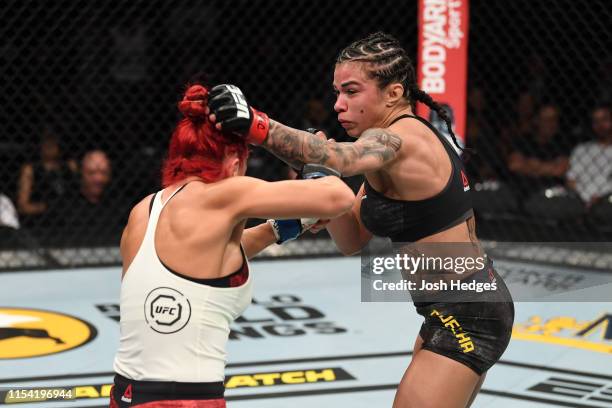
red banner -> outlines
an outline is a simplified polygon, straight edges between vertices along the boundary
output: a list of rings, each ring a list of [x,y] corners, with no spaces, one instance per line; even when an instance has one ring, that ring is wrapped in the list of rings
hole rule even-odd
[[[420,88],[431,95],[435,101],[447,108],[453,120],[453,129],[461,144],[465,139],[466,115],[467,60],[469,12],[469,0],[419,0],[418,17],[418,57],[417,78]],[[447,134],[446,125],[434,115],[430,115],[430,109],[420,102],[417,106],[417,113],[431,121],[443,134]]]

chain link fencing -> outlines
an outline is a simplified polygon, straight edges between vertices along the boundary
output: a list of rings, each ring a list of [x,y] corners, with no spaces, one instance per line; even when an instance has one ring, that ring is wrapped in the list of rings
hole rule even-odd
[[[178,119],[176,105],[188,80],[205,75],[209,83],[238,83],[254,106],[280,121],[297,128],[318,127],[340,142],[348,140],[335,119],[331,82],[336,54],[347,44],[379,29],[397,37],[416,61],[417,3],[397,1],[237,0],[188,1],[143,0],[106,2],[10,0],[0,3],[0,172],[3,180],[0,199],[0,269],[39,268],[118,263],[118,241],[131,207],[146,195],[160,189],[160,167],[172,130]],[[470,13],[467,145],[479,152],[465,161],[472,184],[479,236],[492,241],[606,241],[612,234],[612,158],[610,100],[612,90],[611,11],[604,0],[587,2],[514,0],[507,2],[472,2]],[[260,148],[253,148],[249,161],[249,175],[273,181],[290,177],[287,166]],[[324,232],[293,244],[291,251],[272,247],[266,256],[327,255],[335,253]],[[362,182],[359,176],[346,180],[356,190]]]

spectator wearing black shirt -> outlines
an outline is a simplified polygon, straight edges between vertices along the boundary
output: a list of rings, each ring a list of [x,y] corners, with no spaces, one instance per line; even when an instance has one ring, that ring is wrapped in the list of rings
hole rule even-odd
[[[514,140],[512,151],[508,157],[507,163],[512,175],[512,182],[522,193],[527,193],[554,185],[564,184],[564,177],[569,165],[569,155],[572,147],[567,136],[562,134],[560,128],[560,115],[558,107],[552,104],[545,104],[539,110],[536,120],[534,133]]]
[[[39,159],[34,162],[25,163],[21,170],[18,186],[17,197],[17,207],[25,227],[41,227],[46,218],[42,216],[73,188],[77,166],[73,160],[63,160],[59,140],[56,134],[49,129],[44,129],[40,143]]]
[[[500,134],[500,153],[505,161],[510,153],[513,151],[513,145],[520,139],[533,134],[535,121],[536,112],[537,108],[535,98],[529,91],[525,90],[520,93],[515,101],[513,112],[509,115],[508,122],[503,125]]]
[[[126,207],[121,203],[120,197],[110,191],[112,176],[111,162],[105,152],[101,150],[91,150],[84,154],[81,163],[81,176],[78,190],[73,192],[67,199],[58,215],[62,220],[63,239],[70,244],[85,245],[109,245],[118,244],[122,225],[125,220],[125,215],[121,210]]]

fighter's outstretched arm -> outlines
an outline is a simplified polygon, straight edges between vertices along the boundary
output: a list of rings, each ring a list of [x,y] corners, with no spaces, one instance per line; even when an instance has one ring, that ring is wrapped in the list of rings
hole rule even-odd
[[[328,140],[323,137],[289,127],[270,119],[270,128],[262,146],[278,157],[288,162],[295,163],[315,163],[322,164],[340,171],[344,175],[360,174],[378,169],[396,158],[402,142],[401,138],[387,129],[377,128],[368,129],[354,142],[345,142],[337,143],[332,139]]]
[[[261,145],[273,154],[297,168],[306,163],[321,164],[336,169],[344,175],[355,175],[379,169],[397,157],[402,143],[401,138],[388,129],[372,128],[365,130],[354,143],[337,143],[333,140],[328,140],[320,134],[314,135],[310,132],[298,130],[269,119],[267,115],[249,106],[241,90],[234,85],[224,84],[212,88],[208,102],[209,118],[218,129],[240,135],[252,144]]]

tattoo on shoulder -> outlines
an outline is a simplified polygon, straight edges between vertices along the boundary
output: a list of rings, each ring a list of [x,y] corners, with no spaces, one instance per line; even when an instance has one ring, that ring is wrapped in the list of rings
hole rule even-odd
[[[395,158],[402,144],[401,138],[397,135],[387,130],[378,128],[373,128],[365,131],[363,133],[355,144],[359,149],[359,153],[362,157],[369,156],[373,156],[381,161],[381,165]]]
[[[400,149],[402,142],[401,138],[397,135],[385,129],[377,128],[373,128],[365,130],[358,141],[363,142],[363,144],[372,148],[382,148],[396,152]]]
[[[346,143],[327,142],[326,157],[334,161],[333,167],[337,168],[344,174],[349,175],[362,173],[364,171],[370,170],[381,167],[396,157],[402,143],[401,138],[395,134],[384,129],[373,128],[364,131],[357,141]],[[368,158],[367,161],[360,160]]]

